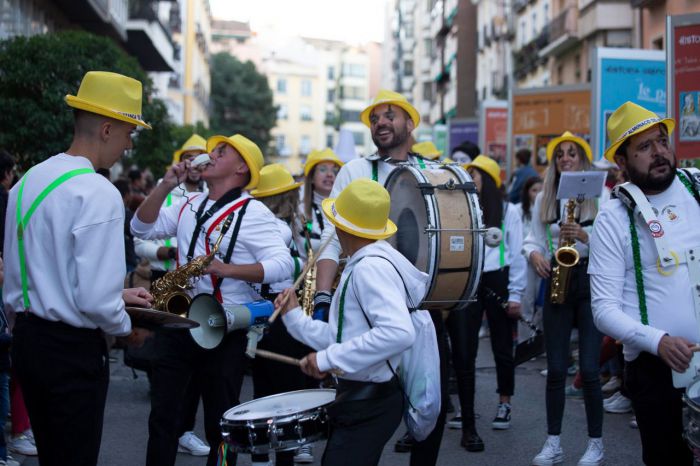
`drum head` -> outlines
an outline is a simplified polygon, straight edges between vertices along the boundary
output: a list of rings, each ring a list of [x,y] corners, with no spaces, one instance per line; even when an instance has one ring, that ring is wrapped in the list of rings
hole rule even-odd
[[[334,401],[336,393],[333,389],[308,389],[273,395],[254,400],[241,404],[226,411],[223,416],[224,420],[233,422],[263,419],[281,418],[307,411],[326,405]]]
[[[695,378],[691,383],[686,389],[686,396],[688,400],[697,406],[700,406],[700,378]]]

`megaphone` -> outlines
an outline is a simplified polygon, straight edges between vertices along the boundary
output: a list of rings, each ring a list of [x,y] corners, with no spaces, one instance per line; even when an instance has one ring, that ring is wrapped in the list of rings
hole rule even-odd
[[[255,325],[265,324],[274,310],[272,301],[260,300],[240,305],[228,304],[222,305],[210,294],[202,293],[193,298],[187,313],[188,318],[200,324],[198,328],[190,329],[190,333],[197,344],[206,349],[212,349],[219,345],[227,334],[236,330],[243,330]]]

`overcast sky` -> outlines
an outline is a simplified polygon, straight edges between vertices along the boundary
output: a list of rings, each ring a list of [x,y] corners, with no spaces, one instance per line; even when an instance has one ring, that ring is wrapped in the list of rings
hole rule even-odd
[[[360,43],[370,41],[384,41],[384,31],[385,0],[210,0],[212,14],[215,19],[224,19],[250,22],[253,30],[262,33],[269,29],[296,36],[314,37]]]

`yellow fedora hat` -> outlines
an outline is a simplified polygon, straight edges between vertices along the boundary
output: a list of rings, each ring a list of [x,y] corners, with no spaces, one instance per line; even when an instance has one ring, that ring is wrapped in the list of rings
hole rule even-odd
[[[495,182],[497,187],[500,188],[502,183],[501,176],[500,178],[501,169],[499,165],[496,161],[485,155],[478,155],[473,161],[469,163],[464,165],[465,170],[472,167],[480,169],[489,175]]]
[[[405,96],[396,92],[385,90],[380,90],[372,103],[366,108],[362,112],[360,116],[361,121],[367,126],[370,127],[370,115],[372,110],[377,106],[386,104],[390,104],[398,106],[407,112],[413,122],[415,127],[418,127],[420,120],[420,114],[408,101]]]
[[[370,239],[385,239],[396,233],[398,227],[389,219],[390,205],[390,197],[388,191],[378,183],[366,178],[360,178],[348,184],[336,198],[327,198],[322,201],[322,209],[329,220],[338,228],[355,236]]]
[[[65,100],[68,105],[74,108],[120,120],[150,129],[150,125],[143,121],[142,114],[142,83],[137,80],[117,73],[98,71],[90,71],[85,74],[78,91],[77,96],[66,95]]]
[[[582,147],[589,161],[592,162],[592,152],[589,144],[585,140],[581,138],[576,136],[569,131],[565,131],[561,136],[554,138],[548,142],[547,147],[546,153],[548,163],[552,159],[555,148],[561,143],[566,141],[573,142],[577,144]]]
[[[218,135],[210,137],[207,141],[206,148],[206,153],[211,153],[219,143],[224,142],[230,145],[240,153],[250,170],[250,182],[243,188],[247,190],[256,188],[259,182],[260,172],[264,164],[264,158],[260,149],[255,143],[244,136],[239,134],[236,134],[229,137]]]
[[[172,164],[180,163],[182,154],[186,152],[194,152],[203,153],[207,152],[206,141],[203,137],[197,134],[193,134],[181,147],[180,149],[175,151],[173,155],[173,160]]]
[[[271,164],[263,167],[260,171],[260,178],[257,188],[251,191],[251,195],[257,198],[265,197],[286,192],[294,189],[298,189],[303,183],[294,181],[294,179],[288,170],[280,164]]]
[[[442,155],[442,151],[438,150],[432,141],[426,141],[414,144],[411,149],[411,151],[431,160],[436,160]]]
[[[657,124],[664,124],[670,136],[675,128],[675,120],[671,118],[661,118],[653,112],[634,103],[628,101],[616,109],[609,118],[607,124],[607,128],[608,140],[612,141],[611,145],[605,150],[604,155],[607,160],[614,162],[614,156],[618,148],[625,140],[634,135],[644,131]]]
[[[336,164],[341,168],[344,164],[338,157],[331,148],[327,148],[320,151],[316,150],[312,151],[307,157],[304,167],[304,175],[307,176],[314,166],[320,163],[327,162],[331,162]]]

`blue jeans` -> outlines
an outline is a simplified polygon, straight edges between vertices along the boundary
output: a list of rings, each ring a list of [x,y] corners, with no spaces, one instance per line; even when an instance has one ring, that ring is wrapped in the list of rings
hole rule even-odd
[[[6,422],[9,409],[9,371],[0,371],[0,426],[4,426]],[[7,450],[5,437],[3,433],[0,437],[0,460],[7,460]]]
[[[548,435],[560,435],[565,402],[565,388],[567,371],[569,364],[569,350],[571,330],[574,325],[579,329],[579,369],[582,376],[585,407],[589,438],[600,438],[602,434],[603,415],[601,386],[599,378],[600,354],[602,335],[595,326],[593,321],[590,298],[590,285],[587,271],[587,260],[583,260],[578,265],[572,268],[570,282],[565,303],[561,304],[552,304],[550,298],[551,279],[547,285],[543,314],[544,333],[547,356],[546,408],[547,412]]]

